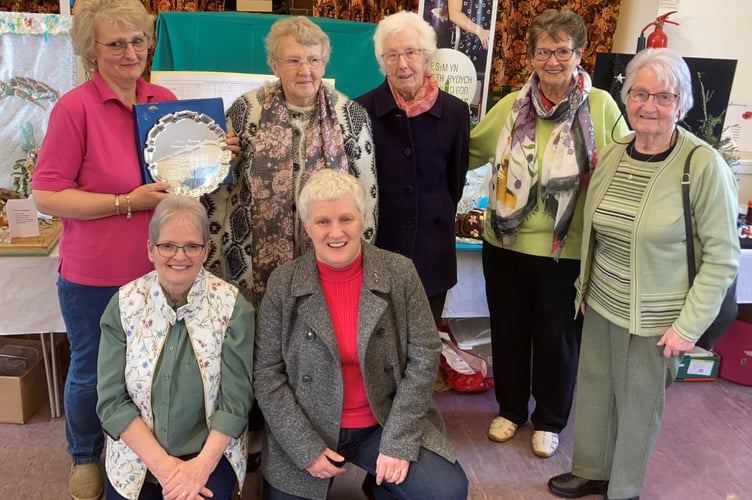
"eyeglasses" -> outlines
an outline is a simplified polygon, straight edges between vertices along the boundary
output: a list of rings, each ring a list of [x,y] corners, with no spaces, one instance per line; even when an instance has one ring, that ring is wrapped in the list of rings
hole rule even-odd
[[[533,54],[535,59],[539,61],[548,61],[551,55],[554,55],[555,59],[559,61],[569,61],[577,50],[570,48],[559,48],[554,50],[546,49],[536,49]]]
[[[280,65],[285,69],[298,69],[303,65],[301,64],[306,64],[308,68],[314,70],[319,69],[323,66],[324,62],[323,58],[319,57],[309,57],[305,59],[294,57],[290,57],[292,58],[279,59]]]
[[[116,55],[121,55],[125,53],[129,44],[133,47],[134,51],[139,52],[145,51],[148,47],[150,38],[147,36],[133,38],[131,41],[119,40],[105,43],[103,42],[96,41],[96,43],[107,47],[111,54]]]
[[[398,63],[400,56],[404,57],[406,61],[411,62],[416,61],[423,51],[423,49],[408,48],[402,52],[393,51],[382,54],[382,58],[386,64],[390,65],[394,65]]]
[[[172,257],[177,256],[178,250],[182,250],[185,256],[189,258],[195,258],[200,256],[206,248],[206,244],[197,244],[193,243],[181,246],[179,246],[171,243],[155,244],[159,254],[163,257]]]
[[[646,102],[650,96],[653,96],[655,104],[662,106],[670,106],[680,95],[668,92],[650,93],[644,90],[630,89],[628,93],[631,100],[638,103]]]

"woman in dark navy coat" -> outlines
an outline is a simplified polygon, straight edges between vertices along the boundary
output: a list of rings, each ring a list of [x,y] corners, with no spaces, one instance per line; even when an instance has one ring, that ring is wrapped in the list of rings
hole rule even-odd
[[[368,112],[372,121],[379,191],[379,211],[376,240],[376,246],[407,256],[413,260],[429,300],[435,322],[440,322],[447,290],[457,282],[454,221],[457,204],[462,194],[468,162],[469,126],[469,108],[464,102],[439,89],[438,81],[430,72],[431,57],[436,50],[436,36],[433,28],[416,13],[400,12],[384,18],[379,24],[374,35],[375,53],[386,80],[380,86],[356,99]]]

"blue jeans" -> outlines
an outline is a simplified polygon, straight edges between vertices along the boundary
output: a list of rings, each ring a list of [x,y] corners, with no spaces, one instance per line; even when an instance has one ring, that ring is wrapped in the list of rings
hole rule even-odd
[[[393,483],[382,482],[381,486],[374,486],[373,493],[376,500],[399,499],[463,500],[467,498],[468,490],[468,480],[459,462],[452,463],[425,448],[421,448],[417,461],[411,462],[408,474],[404,482],[398,485]],[[340,433],[338,451],[348,461],[362,468],[369,474],[376,476],[376,460],[378,456],[382,430],[380,425],[361,429],[342,429]],[[264,480],[263,499],[268,500],[303,500],[304,498],[281,492]]]
[[[96,413],[97,393],[97,362],[101,329],[99,323],[103,312],[112,296],[117,292],[118,287],[100,287],[80,285],[58,277],[57,286],[60,306],[70,345],[71,357],[65,385],[64,398],[68,452],[72,458],[72,462],[77,465],[99,461],[104,445],[104,438],[101,425]]]
[[[237,483],[237,477],[226,457],[222,456],[216,468],[210,475],[205,486],[214,493],[210,500],[231,500],[234,488]],[[161,485],[154,483],[144,482],[138,498],[138,500],[162,500],[163,498]],[[127,500],[119,494],[108,480],[106,487],[106,500]],[[185,461],[196,456],[195,454],[178,458]]]

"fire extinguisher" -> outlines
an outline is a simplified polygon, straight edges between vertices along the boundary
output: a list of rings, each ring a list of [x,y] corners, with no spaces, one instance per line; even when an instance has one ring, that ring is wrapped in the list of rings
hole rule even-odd
[[[679,25],[679,23],[668,20],[669,16],[678,12],[679,11],[671,11],[667,13],[657,17],[655,21],[648,24],[643,28],[638,39],[636,52],[638,52],[647,47],[654,48],[663,48],[667,47],[668,39],[663,29],[664,24],[668,23],[670,24]],[[647,37],[647,45],[644,33],[651,26],[655,26],[655,30]]]

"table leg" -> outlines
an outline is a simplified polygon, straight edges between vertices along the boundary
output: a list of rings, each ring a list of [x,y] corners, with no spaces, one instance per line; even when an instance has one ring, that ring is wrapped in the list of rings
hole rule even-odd
[[[44,333],[40,333],[41,346],[45,371],[47,386],[49,402],[50,406],[51,418],[56,418],[55,412],[53,390],[53,382],[52,378],[50,362],[47,351],[47,347],[45,338]]]
[[[50,344],[52,373],[54,404],[54,413],[53,417],[57,418],[61,417],[61,412],[59,391],[58,363],[57,364],[54,333],[50,333]]]

